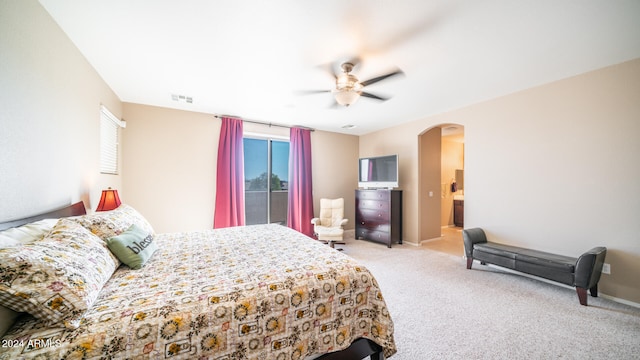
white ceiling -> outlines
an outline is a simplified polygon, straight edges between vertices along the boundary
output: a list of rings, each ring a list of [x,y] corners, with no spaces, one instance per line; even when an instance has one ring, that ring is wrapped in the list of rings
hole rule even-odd
[[[235,115],[246,119],[285,125],[302,125],[323,130],[359,135],[464,106],[588,71],[640,57],[640,1],[636,0],[331,0],[137,0],[39,0],[42,4],[122,101],[217,114]],[[331,89],[335,81],[322,66],[358,57],[362,60],[353,73],[363,81],[398,67],[406,74],[366,87],[370,93],[393,96],[386,103],[363,98],[348,108],[331,108],[331,94],[299,95],[298,90]],[[171,94],[193,97],[193,104],[172,101]],[[353,130],[341,129],[346,124],[357,125]]]

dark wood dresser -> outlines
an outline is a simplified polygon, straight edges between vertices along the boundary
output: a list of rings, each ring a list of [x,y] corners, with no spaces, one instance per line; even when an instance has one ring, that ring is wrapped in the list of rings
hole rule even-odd
[[[356,239],[364,239],[386,244],[389,248],[395,242],[402,244],[402,190],[377,189],[373,190],[359,190],[356,190],[356,231],[355,235]]]

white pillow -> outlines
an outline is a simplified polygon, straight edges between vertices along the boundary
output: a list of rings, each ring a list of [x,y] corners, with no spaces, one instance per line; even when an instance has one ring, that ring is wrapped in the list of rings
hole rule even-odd
[[[45,219],[27,224],[21,226],[0,231],[0,248],[4,248],[23,245],[44,238],[57,223],[58,219]]]
[[[64,218],[42,239],[22,246],[0,249],[0,263],[3,269],[0,284],[0,304],[17,312],[26,312],[43,321],[43,325],[49,327],[65,327],[69,329],[78,328],[86,311],[91,308],[99,293],[119,264],[117,259],[110,251],[101,239],[77,223]]]

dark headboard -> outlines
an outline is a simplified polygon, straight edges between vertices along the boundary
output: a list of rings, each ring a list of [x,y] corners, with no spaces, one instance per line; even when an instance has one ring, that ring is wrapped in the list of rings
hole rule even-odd
[[[71,216],[86,215],[86,210],[83,202],[81,201],[74,204],[66,206],[50,211],[25,218],[12,220],[0,223],[0,231],[10,228],[19,226],[42,219],[67,217]]]

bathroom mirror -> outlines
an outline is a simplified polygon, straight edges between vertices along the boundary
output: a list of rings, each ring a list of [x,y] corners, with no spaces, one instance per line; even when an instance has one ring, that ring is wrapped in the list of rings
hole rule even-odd
[[[464,170],[458,169],[456,170],[455,171],[455,178],[458,191],[459,190],[463,190],[464,188]]]

